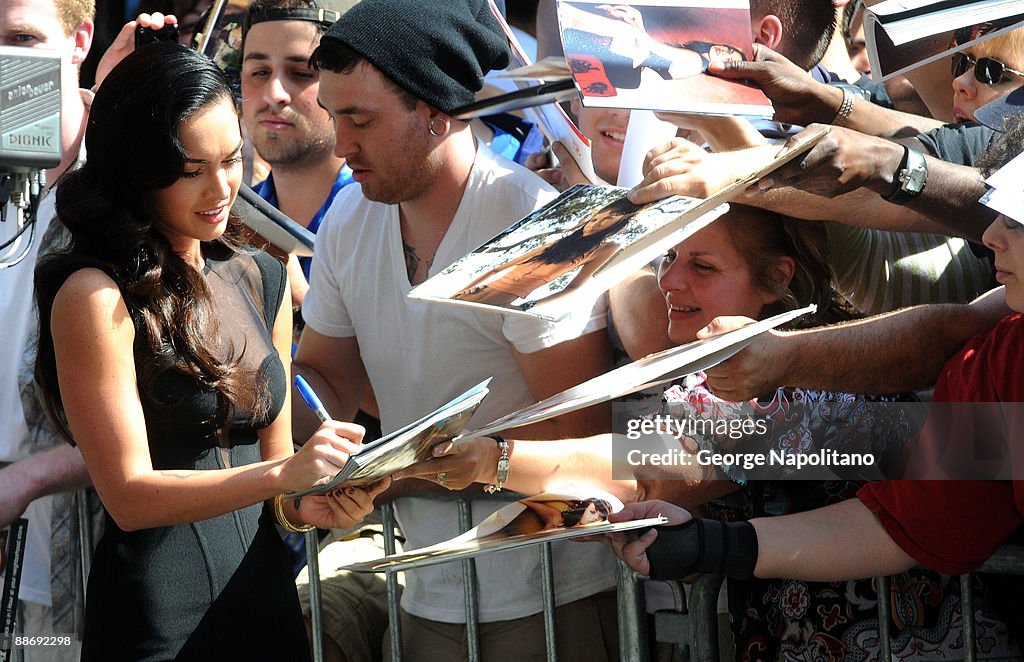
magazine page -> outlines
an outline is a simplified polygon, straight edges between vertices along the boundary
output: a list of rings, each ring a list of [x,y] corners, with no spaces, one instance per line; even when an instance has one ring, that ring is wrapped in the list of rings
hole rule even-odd
[[[431,457],[431,450],[437,444],[451,440],[461,433],[488,392],[488,378],[426,416],[406,426],[362,447],[358,453],[351,455],[345,465],[331,481],[287,495],[292,498],[325,493],[344,486],[369,484]]]
[[[592,183],[601,183],[600,179],[593,170],[589,139],[582,133],[558,103],[552,103],[524,109],[524,113],[528,119],[536,124],[549,143],[558,141],[564,144],[583,175]],[[511,53],[511,68],[519,68],[532,64],[504,16],[493,0],[488,0],[491,10],[509,41]],[[526,87],[530,85],[530,81],[516,80],[518,87]]]
[[[655,257],[662,250],[705,226],[727,210],[727,206],[706,203],[698,199],[675,196],[642,206],[633,205],[624,197],[627,189],[592,185],[577,185],[564,192],[551,204],[523,219],[476,250],[412,290],[408,296],[472,307],[481,307],[498,312],[524,313],[556,320],[568,309],[564,299],[569,295],[585,296],[599,293]],[[599,276],[598,270],[624,265],[626,270],[611,275],[607,270]],[[662,240],[647,251],[640,249],[654,237]],[[636,245],[632,251],[624,251],[632,243]]]
[[[1024,218],[1024,195],[1019,184],[1024,176],[1024,155],[1019,155],[987,178],[985,182],[989,189],[979,200],[984,205],[1008,217],[1019,221]]]
[[[662,517],[612,524],[607,521],[609,513],[621,511],[623,504],[611,494],[592,487],[567,485],[546,493],[524,498],[503,507],[464,534],[438,544],[344,567],[348,570],[366,572],[394,571],[437,564],[545,542],[649,527],[664,524],[666,520]]]
[[[509,69],[494,76],[496,78],[503,78],[511,80],[539,80],[547,82],[558,80],[571,79],[571,74],[564,56],[558,55],[552,55],[544,58],[537,62]]]
[[[484,437],[512,428],[528,425],[636,392],[690,374],[708,369],[729,358],[749,345],[760,335],[816,310],[813,305],[780,314],[735,330],[652,354],[598,376],[553,396],[488,423],[476,429],[464,432],[462,438]]]
[[[774,115],[771,103],[760,89],[743,83],[705,74],[710,61],[751,60],[753,56],[748,0],[648,0],[610,4],[602,0],[558,0],[557,11],[564,52],[585,106],[627,108],[719,115],[730,115],[769,119]]]
[[[1024,6],[1017,0],[988,0],[952,3],[947,0],[889,0],[864,10],[864,28],[872,79],[879,82],[942,58],[993,37],[1006,33],[1024,25]]]
[[[309,257],[313,255],[315,238],[313,233],[261,198],[248,186],[242,185],[232,207],[232,213],[238,216],[245,225],[258,234],[265,240],[283,252]]]
[[[193,39],[193,44],[198,51],[209,57],[224,71],[235,90],[240,89],[241,47],[242,43],[242,25],[250,0],[213,0],[210,10],[205,16],[205,22],[197,26]]]
[[[729,208],[724,204],[769,172],[806,151],[829,130],[825,127],[807,135],[804,141],[778,154],[770,163],[747,174],[705,199],[674,196],[638,207],[625,198],[626,189],[588,185],[573,186],[549,204],[516,223],[412,290],[409,297],[506,313],[521,313],[556,320],[570,308],[567,298],[596,296],[717,218]]]

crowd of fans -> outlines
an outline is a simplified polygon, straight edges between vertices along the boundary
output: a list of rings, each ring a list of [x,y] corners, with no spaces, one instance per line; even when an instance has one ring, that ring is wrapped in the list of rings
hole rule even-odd
[[[604,294],[567,297],[559,321],[412,300],[409,291],[576,183],[617,183],[631,111],[569,104],[602,182],[590,182],[561,142],[533,154],[521,118],[455,119],[457,109],[496,92],[485,77],[510,65],[509,42],[486,0],[252,0],[238,22],[238,42],[212,59],[185,44],[204,26],[203,1],[95,8],[92,0],[17,0],[0,4],[2,44],[60,51],[62,162],[47,172],[28,259],[0,270],[0,306],[8,323],[0,369],[0,528],[23,516],[30,529],[17,616],[19,633],[76,633],[70,646],[23,646],[24,660],[309,659],[312,616],[305,557],[320,554],[326,660],[390,660],[385,581],[338,568],[384,554],[377,505],[393,503],[405,550],[432,545],[462,532],[453,495],[467,501],[475,524],[508,502],[501,490],[534,495],[568,482],[598,486],[627,504],[611,522],[665,515],[668,526],[553,545],[558,656],[568,660],[617,660],[616,557],[647,577],[649,610],[665,601],[658,584],[707,572],[727,576],[720,607],[733,634],[724,655],[744,660],[865,659],[880,654],[877,602],[891,601],[897,659],[956,659],[964,654],[964,620],[976,621],[981,659],[1019,659],[1024,625],[1009,599],[1014,582],[977,583],[974,613],[965,614],[956,575],[977,569],[1021,528],[1024,498],[1016,483],[1020,351],[1011,343],[1024,324],[1024,208],[985,205],[986,180],[1024,151],[1024,27],[994,36],[880,86],[867,77],[860,1],[750,0],[752,58],[702,56],[701,75],[748,81],[772,99],[776,121],[659,113],[678,128],[675,139],[651,148],[625,204],[715,193],[827,124],[829,132],[806,153],[748,188],[722,216]],[[700,464],[613,479],[613,450],[621,442],[609,402],[504,433],[437,446],[432,457],[377,483],[296,499],[283,498],[336,474],[364,442],[402,427],[485,379],[492,381],[474,420],[490,421],[638,358],[811,304],[817,309],[710,369],[666,383],[630,411],[685,419],[756,417],[764,424],[755,449],[766,453],[871,453],[873,471],[835,470],[825,481],[788,468],[772,473]],[[515,549],[475,560],[481,656],[486,661],[546,659],[540,557]],[[450,563],[406,572],[401,595],[402,656],[413,661],[467,659],[462,566]],[[244,225],[231,206],[246,186],[317,236],[312,260],[283,252]],[[560,52],[553,1],[505,1],[505,15],[537,59]],[[699,433],[675,442],[691,453],[754,450],[752,441]],[[288,387],[296,373],[311,383],[333,420],[321,421]],[[135,46],[134,34],[177,23],[184,42]],[[479,300],[521,298],[486,273],[469,293]],[[79,550],[79,525],[96,530],[96,550]],[[888,596],[875,593],[877,575],[896,575]],[[304,549],[305,532],[322,530],[321,550]],[[645,73],[621,56],[623,71],[640,83]],[[84,596],[79,557],[92,558]],[[677,659],[681,651],[658,645],[658,659]],[[624,8],[601,5],[609,25]],[[89,52],[101,25],[108,45]]]

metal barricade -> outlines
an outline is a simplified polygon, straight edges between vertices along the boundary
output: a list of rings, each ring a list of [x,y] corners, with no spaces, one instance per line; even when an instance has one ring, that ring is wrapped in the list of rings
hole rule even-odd
[[[557,662],[558,658],[555,615],[554,570],[550,542],[539,545],[546,655],[547,662]],[[462,560],[467,636],[467,657],[472,662],[481,661],[478,609],[478,583],[473,559]],[[307,534],[307,549],[310,565],[310,604],[313,614],[311,618],[314,642],[313,657],[315,662],[323,662],[323,624],[319,611],[321,603],[320,595],[321,587],[318,574],[314,569],[319,548],[314,536]],[[398,662],[402,659],[402,644],[400,608],[398,590],[397,573],[390,571],[386,573],[387,589],[387,606],[389,621],[389,637],[393,659]],[[641,662],[647,659],[645,633],[630,632],[632,619],[624,619],[620,613],[620,659]],[[389,556],[396,551],[396,522],[393,505],[389,503],[379,506],[383,525],[385,551]],[[462,531],[472,528],[471,500],[456,496],[447,498],[454,501],[458,510],[459,526]],[[510,502],[522,497],[513,493],[503,493]],[[620,582],[620,601],[624,587],[628,582]],[[430,498],[444,498],[446,496],[430,494]],[[640,602],[641,616],[644,610]],[[635,655],[642,650],[643,656]]]
[[[466,607],[467,655],[470,662],[481,662],[478,610],[478,589],[474,558],[461,561],[463,573],[463,588]],[[557,654],[555,632],[555,602],[550,543],[543,543],[541,547],[542,590],[547,658],[548,662],[557,662]],[[392,659],[398,662],[402,659],[400,607],[396,579],[390,571],[388,575],[387,594]],[[395,520],[393,504],[389,503],[381,506],[382,518],[384,522],[385,548],[388,554],[394,553],[395,539]],[[458,513],[460,530],[465,531],[472,528],[471,500],[455,496]],[[509,492],[506,497],[510,502],[522,496]]]
[[[643,578],[620,561],[617,588],[620,659],[624,662],[645,662],[649,657],[643,584]]]
[[[689,586],[689,597],[681,582],[664,582],[671,588],[674,595],[675,609],[654,612],[654,639],[660,643],[670,644],[677,647],[680,659],[695,662],[718,662],[720,658],[717,603],[724,577],[716,575],[700,575]],[[618,593],[620,656],[621,662],[646,662],[651,659],[644,592],[647,579],[620,563]]]
[[[74,618],[77,631],[76,636],[81,641],[85,621],[84,614],[88,581],[94,549],[93,526],[89,504],[88,487],[74,491],[75,515],[77,519],[80,573],[81,613],[76,612]]]
[[[324,633],[322,607],[322,591],[319,562],[319,539],[317,530],[313,529],[304,533],[309,581],[310,607],[310,617],[312,636],[312,651],[313,659],[317,662],[322,662],[324,658]]]

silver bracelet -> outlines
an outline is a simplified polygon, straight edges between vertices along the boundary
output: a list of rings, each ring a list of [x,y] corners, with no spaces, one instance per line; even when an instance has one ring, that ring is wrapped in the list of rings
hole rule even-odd
[[[852,113],[857,95],[853,91],[847,87],[840,87],[843,94],[843,99],[838,109],[836,114],[831,123],[832,125],[841,127],[845,125],[846,121]]]
[[[498,445],[500,451],[500,455],[497,464],[496,480],[495,484],[488,484],[483,489],[489,494],[493,494],[502,489],[504,483],[508,478],[510,466],[509,451],[509,443],[500,436],[493,436]]]

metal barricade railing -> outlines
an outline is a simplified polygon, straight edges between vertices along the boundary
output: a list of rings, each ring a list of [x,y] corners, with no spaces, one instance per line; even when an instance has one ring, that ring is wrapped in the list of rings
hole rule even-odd
[[[309,582],[310,610],[310,617],[312,636],[312,653],[314,661],[319,662],[324,661],[324,632],[322,606],[322,589],[319,562],[319,538],[317,529],[313,529],[304,534]]]
[[[977,572],[988,574],[1024,575],[1024,545],[1016,544],[1009,544],[1003,546],[994,553]],[[964,613],[966,662],[974,662],[977,656],[977,630],[974,620],[974,611],[973,590],[969,574],[961,576],[962,613]]]
[[[620,561],[617,582],[618,620],[620,655],[621,662],[646,662],[649,658],[643,578]]]
[[[470,662],[481,662],[479,620],[478,585],[474,558],[462,560],[467,638],[467,657]],[[542,576],[541,580],[545,632],[546,658],[549,662],[558,662],[555,623],[555,603],[551,543],[543,543],[540,547]],[[393,661],[400,662],[402,656],[400,607],[396,580],[393,573],[388,572],[387,598],[390,627],[390,639]],[[388,554],[394,553],[395,543],[395,519],[393,505],[389,503],[381,506],[382,518],[384,522],[385,549]],[[470,500],[462,497],[453,497],[457,505],[460,531],[466,531],[473,527]],[[508,493],[507,498],[511,501],[522,496]]]
[[[76,612],[74,618],[77,631],[76,635],[80,641],[84,627],[84,616],[87,588],[94,548],[92,516],[90,512],[88,488],[77,489],[74,494],[75,514],[77,519],[79,552],[80,576],[81,613]]]
[[[464,597],[466,606],[467,658],[472,662],[481,662],[478,595],[478,586],[474,559],[462,560]],[[558,662],[555,622],[555,604],[552,556],[550,542],[540,545],[546,654],[547,662]],[[323,662],[323,624],[319,612],[321,587],[318,569],[314,571],[319,546],[312,531],[307,537],[307,553],[309,557],[310,585],[309,583],[314,662]],[[398,590],[397,573],[390,571],[386,572],[387,606],[392,660],[398,662],[402,659],[401,617]],[[380,506],[384,538],[385,554],[392,555],[396,550],[396,522],[393,504],[387,503]],[[473,527],[470,500],[455,495],[446,499],[454,501],[457,507],[460,530],[465,531]],[[506,497],[510,502],[522,496],[509,492]],[[430,498],[447,498],[443,495],[430,494]]]
[[[690,586],[688,599],[678,583],[672,583],[678,609],[674,612],[655,612],[655,640],[679,646],[682,659],[692,662],[720,662],[717,604],[723,578],[715,575],[700,575]],[[620,562],[617,584],[618,623],[621,662],[648,662],[650,655],[644,594],[645,579]],[[320,662],[324,659],[321,590],[318,559],[319,543],[315,530],[306,534],[310,584],[310,599],[314,662]],[[558,662],[555,616],[554,573],[550,542],[540,545],[545,636],[548,662]],[[477,585],[473,558],[463,562],[467,626],[468,658],[474,662],[480,660]],[[82,592],[85,596],[93,552],[92,525],[86,492],[79,490],[75,496],[79,540]],[[974,662],[977,657],[977,629],[974,620],[974,598],[970,573],[961,576],[961,609],[964,632],[966,662]],[[1024,545],[1008,544],[997,550],[977,572],[989,574],[1024,575]],[[391,648],[394,661],[400,662],[402,654],[401,625],[397,573],[389,571],[386,575]],[[891,659],[891,605],[888,599],[878,598],[880,659]],[[384,533],[385,552],[390,556],[396,552],[396,522],[392,503],[380,507]],[[469,499],[456,498],[461,530],[468,530],[472,525]],[[878,596],[889,595],[891,577],[875,577]],[[508,494],[510,500],[518,497]]]
[[[387,571],[386,576],[387,605],[390,628],[389,629],[391,643],[392,657],[396,662],[401,662],[402,646],[400,611],[397,597],[398,591],[398,573],[394,571]],[[392,504],[384,504],[381,508],[384,535],[385,553],[390,556],[396,553],[396,541],[394,533],[397,525]]]
[[[671,644],[678,648],[681,659],[693,662],[718,662],[720,658],[717,605],[723,577],[716,575],[699,575],[689,586],[689,597],[681,582],[665,582],[674,594],[675,610],[654,611],[654,639],[660,643]],[[620,656],[621,662],[646,662],[651,658],[644,593],[647,579],[620,563],[618,593]]]

